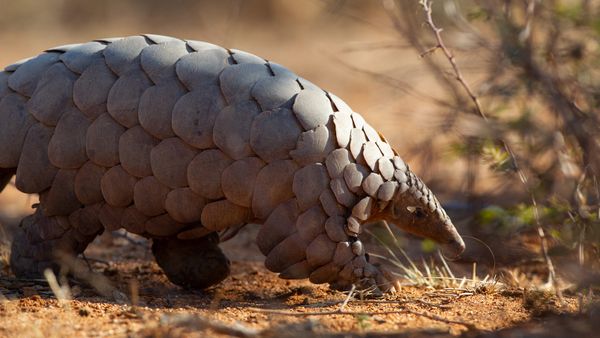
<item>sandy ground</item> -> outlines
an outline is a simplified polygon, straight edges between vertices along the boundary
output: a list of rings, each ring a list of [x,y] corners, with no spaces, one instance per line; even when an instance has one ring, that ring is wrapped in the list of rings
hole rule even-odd
[[[181,289],[171,284],[153,261],[146,242],[132,244],[122,238],[116,238],[109,244],[98,239],[85,253],[95,271],[109,277],[114,286],[128,296],[129,302],[121,304],[110,297],[99,297],[94,290],[84,284],[72,281],[73,300],[61,304],[44,281],[18,281],[4,274],[0,276],[0,290],[7,298],[0,308],[0,335],[9,337],[90,336],[163,335],[168,333],[178,337],[185,332],[196,332],[205,325],[199,319],[239,325],[250,332],[259,329],[261,333],[311,330],[317,333],[414,332],[456,335],[466,332],[484,332],[498,330],[534,320],[538,322],[537,316],[549,313],[574,313],[578,307],[574,297],[566,297],[564,305],[560,306],[553,297],[545,295],[547,302],[542,310],[548,313],[538,313],[541,309],[531,305],[520,290],[491,291],[482,290],[473,294],[459,289],[437,290],[420,287],[406,287],[399,293],[379,299],[350,301],[344,310],[355,314],[329,314],[317,315],[313,313],[337,311],[347,296],[343,293],[329,290],[326,286],[313,285],[306,281],[286,281],[267,271],[260,261],[243,259],[259,256],[256,248],[238,240],[227,244],[226,248],[233,260],[232,273],[224,282],[204,292],[194,292]],[[289,314],[268,313],[272,310],[289,312]]]
[[[361,299],[359,293],[338,313],[348,294],[330,290],[326,285],[314,285],[307,281],[282,280],[264,268],[261,256],[252,240],[256,229],[250,228],[222,246],[232,261],[232,274],[220,284],[203,292],[185,290],[171,284],[153,261],[148,242],[138,237],[101,236],[85,252],[93,272],[106,277],[113,290],[112,295],[101,295],[82,280],[69,280],[72,300],[60,302],[45,280],[16,280],[5,268],[0,275],[0,289],[3,299],[0,305],[0,337],[98,337],[102,336],[197,337],[224,335],[222,329],[235,336],[289,336],[357,334],[362,335],[404,334],[410,336],[444,336],[503,334],[507,329],[553,334],[557,332],[544,327],[569,314],[576,314],[579,308],[578,298],[566,294],[562,303],[551,293],[527,291],[520,288],[437,289],[420,286],[405,286],[400,292],[373,299]],[[574,318],[584,323],[576,326],[585,332],[591,332],[592,321]]]

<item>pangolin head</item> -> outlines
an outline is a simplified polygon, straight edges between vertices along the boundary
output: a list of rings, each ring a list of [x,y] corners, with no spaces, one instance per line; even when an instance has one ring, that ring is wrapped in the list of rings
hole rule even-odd
[[[452,222],[437,199],[430,190],[416,175],[406,168],[403,175],[397,171],[396,177],[399,182],[399,187],[392,201],[386,209],[386,220],[393,224],[410,233],[415,235],[433,240],[441,245],[444,253],[452,258],[459,256],[465,250],[465,245],[463,240],[455,228]]]

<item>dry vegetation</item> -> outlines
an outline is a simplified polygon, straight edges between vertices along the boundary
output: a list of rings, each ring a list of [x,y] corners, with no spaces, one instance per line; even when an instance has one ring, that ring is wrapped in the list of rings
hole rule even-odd
[[[210,2],[141,0],[96,2],[24,0],[3,2],[0,17],[1,66],[49,47],[107,36],[120,36],[149,32],[207,41],[249,51],[285,65],[346,100],[390,140],[402,155],[441,197],[469,247],[459,262],[449,262],[437,253],[434,243],[416,240],[378,223],[370,227],[367,240],[379,256],[396,269],[404,288],[399,293],[377,298],[367,292],[338,293],[303,281],[283,281],[265,269],[253,240],[256,230],[250,227],[224,246],[233,263],[233,274],[219,285],[205,292],[184,291],[169,283],[153,261],[146,240],[119,232],[99,237],[85,253],[87,261],[66,262],[79,278],[70,280],[49,274],[43,280],[16,280],[6,264],[11,230],[34,201],[10,188],[0,196],[0,337],[83,336],[192,336],[282,337],[367,335],[372,336],[438,337],[591,336],[598,328],[597,292],[600,281],[600,194],[596,174],[600,168],[600,110],[600,2],[591,0],[467,1],[374,1],[344,0],[303,1],[279,0]]]

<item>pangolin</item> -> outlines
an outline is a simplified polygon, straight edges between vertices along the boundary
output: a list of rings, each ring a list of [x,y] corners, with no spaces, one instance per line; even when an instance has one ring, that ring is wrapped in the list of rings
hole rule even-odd
[[[37,276],[47,268],[57,268],[57,253],[79,255],[98,234],[120,228],[152,239],[155,259],[170,280],[181,286],[202,289],[220,282],[229,274],[229,261],[217,245],[248,223],[261,224],[255,243],[266,257],[265,266],[283,278],[308,280],[341,289],[354,285],[375,286],[389,291],[390,280],[370,259],[358,237],[363,225],[375,220],[386,220],[408,232],[435,240],[455,256],[463,251],[464,243],[435,196],[395,152],[383,136],[334,94],[327,92],[276,63],[239,50],[226,49],[210,43],[153,35],[104,39],[52,48],[41,54],[6,67],[0,74],[0,191],[16,174],[16,188],[25,193],[39,193],[40,201],[33,214],[24,218],[12,243],[11,268],[17,276]]]

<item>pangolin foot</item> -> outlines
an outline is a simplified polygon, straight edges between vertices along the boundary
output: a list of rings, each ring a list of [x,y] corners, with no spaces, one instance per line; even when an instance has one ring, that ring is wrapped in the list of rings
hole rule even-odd
[[[205,289],[222,281],[230,274],[230,262],[218,246],[219,240],[217,233],[213,233],[202,238],[190,240],[168,239],[153,239],[152,251],[158,264],[163,270],[171,282],[184,288],[197,289]]]

